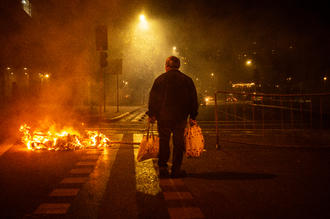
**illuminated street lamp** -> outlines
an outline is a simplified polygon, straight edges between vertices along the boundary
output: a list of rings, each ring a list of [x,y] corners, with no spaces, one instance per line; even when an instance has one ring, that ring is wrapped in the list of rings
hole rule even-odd
[[[327,81],[327,76],[324,76],[323,80],[326,81]]]
[[[141,14],[139,17],[140,22],[139,25],[140,29],[145,30],[147,30],[149,28],[148,21],[147,22],[146,18],[144,14]]]
[[[252,64],[252,59],[251,61],[250,59],[246,61],[246,65],[249,66],[253,65]]]

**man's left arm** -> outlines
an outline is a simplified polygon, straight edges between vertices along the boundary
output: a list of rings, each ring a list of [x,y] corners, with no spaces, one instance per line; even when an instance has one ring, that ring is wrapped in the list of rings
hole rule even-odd
[[[192,80],[191,78],[190,82],[190,86],[191,100],[191,104],[190,119],[195,121],[198,114],[198,101],[196,88],[193,81]]]

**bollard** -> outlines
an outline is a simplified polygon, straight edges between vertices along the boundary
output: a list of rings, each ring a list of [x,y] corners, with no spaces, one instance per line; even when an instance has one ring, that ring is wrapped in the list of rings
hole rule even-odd
[[[292,102],[294,101],[290,100],[290,126],[292,130],[293,126],[293,119],[294,121],[293,114],[293,109]]]
[[[312,97],[310,100],[310,127],[312,130],[313,123],[313,119],[312,106]]]
[[[320,129],[323,129],[323,112],[322,109],[323,111],[322,106],[322,96],[320,96]]]
[[[302,100],[306,99],[304,98],[303,98],[299,100],[300,108],[300,124],[301,122],[300,128],[303,128],[304,124],[303,114],[302,105]]]
[[[280,102],[281,110],[280,108],[281,112],[281,129],[284,129],[284,122],[283,107],[283,100],[281,96],[280,98]]]
[[[215,105],[215,116],[216,132],[216,149],[220,150],[218,149],[220,149],[219,138],[218,121],[218,117],[217,106],[217,93],[216,91],[214,95]]]

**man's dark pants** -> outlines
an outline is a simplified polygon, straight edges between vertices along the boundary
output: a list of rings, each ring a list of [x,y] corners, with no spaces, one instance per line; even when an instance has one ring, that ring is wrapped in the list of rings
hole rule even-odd
[[[182,120],[184,121],[158,121],[159,142],[160,146],[159,151],[159,157],[158,164],[160,168],[163,167],[167,167],[167,163],[169,159],[170,155],[170,149],[169,144],[171,133],[173,133],[173,152],[172,167],[172,171],[176,171],[180,170],[185,150],[184,137],[184,132],[186,125],[186,120]]]

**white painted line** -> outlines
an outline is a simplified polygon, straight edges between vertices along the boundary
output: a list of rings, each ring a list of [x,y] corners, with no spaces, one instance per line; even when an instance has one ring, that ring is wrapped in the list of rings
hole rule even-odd
[[[84,160],[98,160],[100,155],[86,155],[81,158]]]
[[[168,208],[168,211],[171,219],[184,219],[201,218],[205,218],[203,214],[200,209],[201,208],[193,207],[184,207],[182,208]]]
[[[76,196],[78,193],[80,189],[74,189],[70,188],[72,189],[55,189],[51,192],[49,196],[54,197],[69,197]]]
[[[76,168],[74,169],[73,169],[69,172],[72,174],[90,174],[93,170],[93,168]]]
[[[92,166],[96,165],[96,162],[94,161],[80,161],[82,162],[77,162],[76,165],[79,166]]]
[[[191,199],[189,200],[193,199],[193,198],[190,192],[163,192],[164,198],[166,200],[186,200]]]
[[[44,203],[40,205],[39,206],[34,213],[35,214],[66,214],[70,206],[70,204],[68,203]]]
[[[138,149],[139,148],[134,148],[135,167],[136,187],[136,191],[139,192],[150,195],[154,196],[160,193],[161,193],[161,189],[159,185],[159,178],[157,173],[154,167],[153,162],[151,159],[147,160],[143,162],[137,162],[136,160]],[[133,142],[141,142],[143,135],[144,134],[134,134],[133,137]]]
[[[160,186],[183,186],[184,184],[183,180],[181,179],[174,179],[166,178],[164,179],[160,179]]]
[[[15,145],[11,144],[4,143],[0,145],[0,156],[1,156],[6,152],[12,147]]]
[[[88,179],[88,177],[67,177],[69,178],[65,178],[59,183],[64,184],[81,184],[85,183]]]

